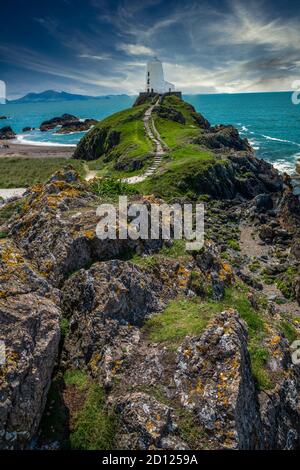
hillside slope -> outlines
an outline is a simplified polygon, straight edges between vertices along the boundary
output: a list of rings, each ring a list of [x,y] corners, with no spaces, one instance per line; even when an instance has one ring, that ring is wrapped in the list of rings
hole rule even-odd
[[[240,138],[238,131],[234,127],[221,125],[214,127],[189,104],[174,96],[164,96],[153,110],[152,117],[153,132],[158,133],[167,150],[155,172],[138,185],[139,190],[145,193],[151,193],[168,199],[188,195],[195,199],[200,195],[208,195],[219,198],[231,198],[240,193],[246,197],[252,197],[264,191],[266,187],[277,192],[280,187],[280,181],[275,170],[265,162],[256,159],[248,140]],[[136,106],[108,117],[102,121],[80,141],[74,155],[75,158],[91,161],[90,168],[99,170],[99,176],[105,175],[120,178],[125,175],[142,174],[153,164],[154,154],[153,144],[148,137],[143,120],[146,111],[157,98],[153,100],[138,101]]]

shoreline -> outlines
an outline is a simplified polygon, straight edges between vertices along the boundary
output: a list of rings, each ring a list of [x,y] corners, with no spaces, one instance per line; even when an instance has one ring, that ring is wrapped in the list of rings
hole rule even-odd
[[[16,141],[6,140],[0,140],[0,147],[7,144],[8,148],[0,148],[0,158],[8,158],[6,157],[15,158],[15,157],[20,158],[65,158],[67,159],[72,157],[76,145],[72,146],[56,145],[51,144],[47,145],[41,144],[38,145],[30,143],[26,144],[22,143],[16,143]]]

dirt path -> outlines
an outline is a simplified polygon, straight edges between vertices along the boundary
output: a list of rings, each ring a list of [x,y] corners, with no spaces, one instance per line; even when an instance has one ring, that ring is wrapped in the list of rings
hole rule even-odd
[[[164,155],[166,154],[168,150],[167,146],[163,142],[159,133],[155,127],[152,117],[152,113],[154,108],[158,106],[159,98],[155,104],[149,107],[145,113],[144,118],[143,118],[145,130],[149,138],[152,142],[154,146],[155,151],[154,162],[143,174],[123,179],[122,181],[127,183],[132,184],[144,181],[148,177],[154,173],[160,164]]]
[[[278,263],[278,259],[272,255],[271,246],[266,244],[261,241],[256,233],[254,233],[253,226],[248,225],[245,223],[240,224],[240,241],[241,255],[247,259],[248,261],[241,270],[245,274],[250,276],[253,278],[258,278],[263,287],[262,294],[271,302],[275,302],[276,311],[283,313],[288,313],[292,315],[299,316],[300,314],[300,308],[296,301],[287,301],[275,284],[268,284],[264,282],[259,275],[262,270],[269,265],[276,264]],[[260,266],[256,272],[252,272],[249,268],[250,264],[259,262]]]

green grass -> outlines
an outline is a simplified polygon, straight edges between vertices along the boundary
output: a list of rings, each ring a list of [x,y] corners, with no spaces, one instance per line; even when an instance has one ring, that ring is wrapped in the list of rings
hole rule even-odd
[[[78,160],[61,158],[14,158],[0,158],[0,188],[8,188],[27,187],[39,183],[45,182],[52,174],[70,164],[83,176],[84,174],[84,167],[82,162]]]
[[[13,202],[5,204],[5,206],[4,207],[0,207],[0,225],[1,225],[6,222],[15,214],[19,213],[21,210],[23,206],[23,201],[13,201]]]
[[[223,301],[215,301],[211,300],[205,301],[201,301],[193,298],[188,300],[179,298],[179,299],[170,301],[165,310],[161,313],[150,318],[145,324],[144,330],[152,341],[157,342],[174,342],[178,344],[183,340],[185,336],[190,334],[197,335],[204,329],[210,319],[218,313],[229,308],[235,308],[247,324],[250,338],[256,338],[264,332],[264,322],[259,312],[255,311],[252,307],[245,293],[241,290],[234,288],[228,288]]]
[[[62,317],[60,321],[60,326],[61,336],[64,338],[67,334],[69,330],[69,320],[67,318],[63,317]]]
[[[73,369],[65,372],[64,377],[64,381],[66,386],[70,386],[73,385],[82,390],[88,387],[89,383],[89,380],[87,376],[83,371],[77,369]]]
[[[159,252],[152,255],[145,256],[137,255],[135,252],[131,260],[131,261],[139,266],[144,267],[152,267],[160,263],[164,259],[175,259],[185,261],[191,260],[191,255],[187,254],[185,247],[187,242],[184,240],[173,240],[173,244],[169,247],[165,245],[162,248]]]
[[[145,324],[143,329],[151,341],[156,342],[165,342],[171,345],[177,346],[187,335],[191,334],[196,335],[201,333],[207,324],[212,312],[205,308],[205,306],[196,300],[191,300],[179,299],[170,301],[167,307],[162,313],[152,316]]]
[[[163,171],[146,179],[145,181],[136,185],[140,192],[147,194],[154,194],[167,200],[174,197],[179,197],[185,195],[195,195],[200,194],[201,190],[199,184],[202,178],[216,162],[215,158],[210,152],[201,150],[195,150],[195,146],[190,144],[183,148],[178,149],[170,154],[171,160],[164,162],[163,167]]]
[[[286,320],[282,320],[278,325],[280,330],[284,335],[289,342],[290,343],[291,343],[296,340],[299,336],[297,330],[290,322]]]
[[[89,389],[85,403],[83,407],[76,417],[75,429],[70,436],[70,444],[72,449],[81,450],[109,450],[114,448],[114,440],[116,425],[116,419],[113,413],[106,408],[104,390],[97,384],[92,384]]]
[[[227,245],[231,248],[236,251],[240,251],[240,247],[238,241],[234,239],[230,239],[227,241]]]
[[[120,142],[112,148],[106,151],[104,145],[104,154],[100,152],[97,159],[88,163],[90,170],[99,170],[99,176],[113,176],[120,177],[139,173],[152,162],[153,146],[145,131],[143,120],[143,115],[150,103],[127,109],[114,114],[104,119],[87,134],[83,137],[82,141],[87,143],[96,136],[98,132],[104,129],[110,129],[120,133]],[[129,166],[133,160],[139,162],[140,168],[136,171],[132,168],[125,169]],[[124,168],[115,169],[116,163],[122,164]]]
[[[113,198],[120,195],[130,195],[137,194],[137,190],[133,186],[123,182],[115,178],[111,178],[107,177],[108,178],[98,179],[94,181],[90,184],[90,189],[96,194],[103,197],[109,198]]]
[[[247,324],[249,337],[249,343],[248,347],[251,360],[253,374],[260,389],[267,389],[273,386],[269,371],[266,366],[268,353],[262,344],[266,336],[265,320],[262,313],[253,309],[247,297],[247,291],[243,288],[227,288],[224,300],[220,301],[202,301],[198,298],[186,299],[180,298],[170,301],[166,308],[163,312],[153,316],[145,323],[143,330],[151,342],[165,343],[167,347],[172,350],[176,349],[187,335],[199,335],[205,328],[210,320],[219,313],[229,308],[233,308],[237,310],[242,318]]]
[[[295,279],[300,273],[300,272],[299,268],[297,268],[290,266],[283,274],[279,275],[275,282],[277,286],[285,297],[288,299],[293,300],[295,299],[295,295],[294,284]]]
[[[259,390],[265,390],[272,389],[274,385],[270,376],[270,372],[267,369],[267,362],[269,355],[269,353],[267,349],[263,347],[258,345],[253,341],[249,346],[249,351],[251,359],[252,372],[256,380]]]
[[[154,122],[156,130],[158,131],[162,139],[169,148],[173,149],[185,143],[198,135],[199,135],[199,129],[195,126],[190,125],[182,124],[157,117],[155,117]]]

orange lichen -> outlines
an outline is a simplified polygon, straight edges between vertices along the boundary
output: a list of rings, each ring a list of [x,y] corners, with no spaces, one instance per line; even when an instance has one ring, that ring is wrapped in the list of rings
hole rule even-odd
[[[91,230],[86,231],[84,232],[84,236],[89,239],[93,239],[95,235],[95,232]]]

